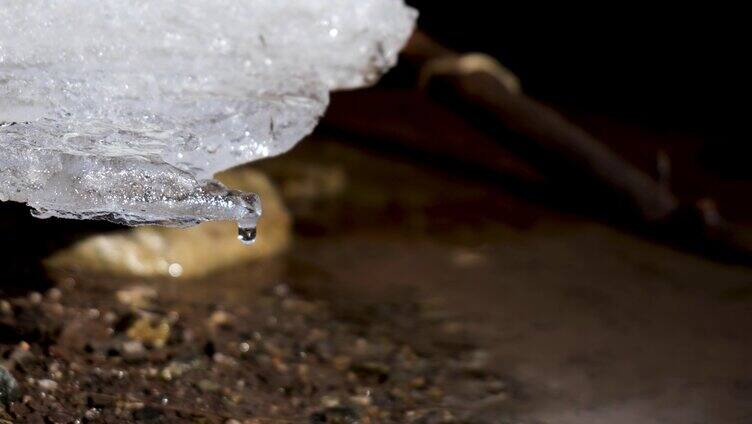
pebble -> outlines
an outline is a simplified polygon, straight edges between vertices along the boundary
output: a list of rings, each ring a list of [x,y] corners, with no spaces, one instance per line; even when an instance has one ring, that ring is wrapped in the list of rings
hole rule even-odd
[[[221,387],[220,385],[216,383],[209,380],[202,380],[197,383],[199,389],[205,392],[213,392],[218,391]]]
[[[161,348],[165,346],[170,334],[170,324],[165,320],[161,320],[154,322],[146,316],[135,321],[127,331],[127,336],[134,340],[150,344],[156,348]]]
[[[362,406],[367,406],[371,404],[371,397],[366,395],[359,395],[355,396],[350,396],[350,401],[354,404]]]
[[[1,300],[0,303],[0,313],[1,313],[6,316],[10,316],[13,315],[13,309],[11,303],[6,300]]]
[[[233,316],[226,312],[221,310],[217,310],[211,314],[208,320],[208,324],[210,328],[228,328],[233,320]]]
[[[144,286],[136,286],[117,291],[116,296],[119,302],[127,306],[138,309],[145,309],[151,306],[158,295],[157,291],[153,288]]]
[[[237,362],[233,357],[220,353],[214,353],[212,356],[213,361],[218,364],[226,366],[231,367],[237,366]]]
[[[53,380],[47,379],[41,379],[37,381],[37,383],[41,390],[49,392],[57,390],[58,386],[58,383]]]
[[[155,423],[162,422],[163,418],[163,414],[161,410],[154,407],[148,406],[142,406],[144,407],[135,410],[132,414],[134,420],[138,422]]]
[[[289,286],[285,284],[278,284],[273,288],[274,294],[280,297],[284,297],[288,295],[290,292]]]
[[[33,365],[37,358],[31,353],[30,346],[26,341],[21,341],[13,350],[8,358],[7,365],[11,367],[15,366],[18,369],[24,370]]]
[[[56,288],[53,287],[46,292],[47,298],[51,300],[56,302],[60,300],[62,297],[62,292],[60,289]]]
[[[137,340],[132,340],[123,342],[122,347],[122,352],[123,358],[127,361],[138,361],[146,358],[147,353],[144,345],[141,341]]]
[[[390,371],[390,367],[387,365],[379,362],[371,361],[368,361],[351,365],[350,369],[357,375],[362,378],[374,378],[377,382],[382,383],[388,380]]]
[[[29,302],[34,305],[40,304],[43,298],[41,294],[38,292],[33,291],[35,292],[30,292],[28,296]]]
[[[13,376],[4,366],[0,365],[0,403],[7,407],[9,405],[20,397],[20,390],[17,381]]]
[[[96,408],[89,408],[85,413],[85,418],[88,420],[94,420],[99,417],[100,413],[100,410]]]
[[[109,325],[111,325],[115,324],[118,319],[118,315],[111,311],[109,311],[104,314],[103,318],[105,323]]]
[[[340,401],[337,397],[325,395],[326,396],[322,396],[321,401],[322,406],[326,407],[327,408],[332,408],[336,407],[340,405]]]
[[[311,415],[309,422],[312,424],[354,424],[359,422],[359,414],[352,408],[344,406],[339,406],[335,407],[327,408],[325,410],[316,412]]]
[[[188,363],[182,362],[172,361],[165,367],[160,371],[160,376],[163,380],[168,381],[173,379],[178,378],[188,371],[198,368],[199,364],[198,362]]]

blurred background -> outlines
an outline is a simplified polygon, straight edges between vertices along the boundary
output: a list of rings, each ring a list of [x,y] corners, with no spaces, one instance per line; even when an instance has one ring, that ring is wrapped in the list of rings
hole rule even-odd
[[[743,14],[719,7],[637,5],[552,8],[547,5],[507,5],[477,0],[455,3],[415,0],[408,2],[421,11],[419,29],[396,68],[371,89],[333,94],[331,107],[316,132],[288,154],[228,172],[220,178],[230,186],[261,193],[265,211],[256,245],[248,250],[234,240],[232,224],[205,224],[190,230],[147,228],[128,230],[109,224],[32,219],[25,206],[1,204],[0,227],[5,235],[8,275],[2,286],[0,341],[4,367],[19,381],[14,403],[2,374],[0,392],[7,420],[20,419],[170,422],[277,422],[752,423],[752,168],[747,123],[749,82]]]

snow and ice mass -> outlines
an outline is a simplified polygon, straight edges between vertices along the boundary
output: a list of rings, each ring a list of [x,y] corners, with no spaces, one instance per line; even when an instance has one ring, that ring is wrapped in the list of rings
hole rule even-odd
[[[232,167],[285,152],[310,133],[327,107],[330,90],[358,88],[373,83],[392,66],[413,29],[417,13],[401,0],[244,0],[0,0],[0,200],[27,203],[35,216],[83,219],[103,219],[129,225],[157,224],[181,227],[211,220],[236,220],[243,240],[251,241],[261,209],[258,195],[231,190],[211,178],[214,174]]]

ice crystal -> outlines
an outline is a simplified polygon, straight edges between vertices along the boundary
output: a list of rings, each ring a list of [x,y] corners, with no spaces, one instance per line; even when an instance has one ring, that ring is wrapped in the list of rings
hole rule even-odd
[[[243,163],[283,153],[311,131],[327,106],[330,90],[358,87],[372,83],[392,65],[413,28],[416,13],[398,0],[0,0],[0,199],[30,204],[36,216],[110,220],[131,225],[150,224],[189,225],[208,220],[238,220],[241,238],[250,237],[260,210],[259,197],[230,190],[211,179],[215,173]]]

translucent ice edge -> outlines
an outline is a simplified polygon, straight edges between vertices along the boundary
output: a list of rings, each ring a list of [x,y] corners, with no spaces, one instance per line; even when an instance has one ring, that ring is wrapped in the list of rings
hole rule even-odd
[[[238,238],[249,243],[255,238],[255,225],[261,213],[258,196],[230,190],[210,178],[216,173],[237,165],[286,152],[311,131],[326,108],[330,90],[368,86],[394,64],[414,25],[416,13],[400,0],[137,0],[125,3],[120,0],[0,0],[0,199],[30,204],[35,216],[80,219],[103,219],[129,225],[157,224],[183,227],[210,220],[236,220],[240,227]]]

